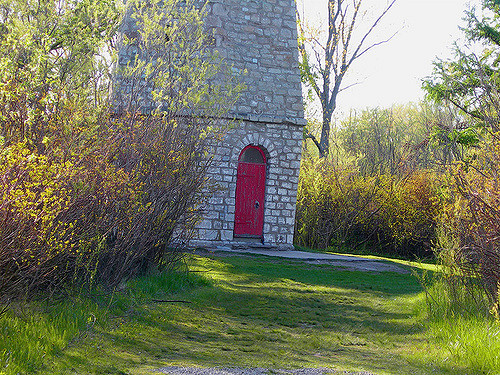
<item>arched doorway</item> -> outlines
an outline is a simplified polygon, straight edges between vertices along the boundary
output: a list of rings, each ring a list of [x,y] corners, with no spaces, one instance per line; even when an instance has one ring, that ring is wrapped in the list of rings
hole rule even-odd
[[[234,233],[234,237],[255,238],[263,238],[264,209],[265,190],[266,170],[266,157],[263,151],[258,146],[249,145],[242,150],[239,158],[237,174]]]

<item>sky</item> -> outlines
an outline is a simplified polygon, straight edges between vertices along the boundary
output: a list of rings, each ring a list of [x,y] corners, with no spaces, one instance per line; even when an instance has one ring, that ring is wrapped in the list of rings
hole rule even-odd
[[[388,43],[376,47],[353,63],[352,68],[345,80],[346,85],[357,84],[339,94],[337,112],[337,116],[341,117],[352,109],[364,109],[368,107],[389,107],[393,104],[403,104],[411,101],[416,102],[424,97],[424,93],[421,89],[422,79],[431,74],[436,57],[446,58],[452,56],[451,48],[454,41],[462,37],[458,26],[463,24],[464,11],[472,5],[477,5],[479,0],[397,0],[378,28],[372,40],[374,42],[385,39],[398,32]],[[299,11],[309,24],[326,26],[327,0],[298,0]],[[387,4],[387,0],[364,0],[363,4],[367,10],[366,19],[372,18],[377,14],[377,10]]]

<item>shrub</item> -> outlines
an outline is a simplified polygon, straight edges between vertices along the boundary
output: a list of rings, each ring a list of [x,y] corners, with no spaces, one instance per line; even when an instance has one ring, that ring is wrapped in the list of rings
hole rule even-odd
[[[427,257],[432,256],[431,246],[436,237],[436,221],[441,209],[441,199],[438,193],[437,177],[433,172],[418,170],[412,173],[401,181],[393,176],[391,190],[385,192],[381,206],[382,226],[387,228],[395,250],[398,255],[409,256],[416,255],[420,257]]]
[[[205,171],[210,159],[199,160],[207,143],[200,137],[197,127],[156,118],[134,119],[132,129],[115,121],[107,128],[99,132],[99,140],[90,143],[92,151],[68,158],[41,155],[24,144],[17,144],[3,148],[0,158],[0,184],[3,195],[0,204],[0,217],[2,221],[0,228],[0,291],[5,296],[41,289],[56,290],[75,281],[86,286],[98,281],[110,286],[117,285],[121,280],[138,274],[155,266],[161,266],[173,254],[170,248],[174,234],[187,238],[186,234],[174,230],[180,226],[188,230],[197,218],[196,205],[202,201],[202,192],[207,186]]]
[[[347,241],[350,236],[354,236],[356,232],[360,232],[362,224],[369,220],[370,209],[378,209],[372,205],[377,200],[372,196],[379,191],[372,188],[373,179],[367,178],[359,178],[354,171],[344,168],[339,168],[329,163],[311,158],[303,160],[298,190],[297,217],[297,240],[298,244],[314,248],[325,248],[334,244],[341,244]]]
[[[456,275],[462,275],[461,280],[477,279],[488,296],[490,304],[494,306],[497,315],[498,313],[498,294],[500,283],[500,193],[499,184],[500,158],[500,141],[497,135],[493,135],[491,140],[484,141],[481,148],[476,151],[470,163],[458,163],[450,173],[450,185],[448,193],[448,202],[441,218],[441,225],[439,251],[444,264],[454,269]]]
[[[360,175],[355,168],[337,165],[328,161],[310,158],[303,160],[299,184],[296,227],[298,244],[312,248],[372,246],[376,252],[402,256],[429,256],[432,242],[435,237],[435,220],[440,208],[440,200],[438,195],[436,179],[432,173],[423,171],[415,172],[403,180],[395,176],[381,175],[372,177]]]
[[[3,4],[0,49],[4,57],[0,62],[0,210],[0,297],[10,298],[40,290],[59,292],[70,286],[87,287],[96,282],[112,287],[126,279],[155,267],[167,266],[177,253],[171,248],[189,238],[190,229],[197,219],[198,208],[211,187],[205,172],[210,163],[209,147],[219,138],[223,126],[217,122],[231,106],[237,96],[228,69],[216,55],[208,53],[201,12],[181,0],[153,1],[148,6],[136,1],[134,18],[141,30],[131,39],[125,36],[123,43],[141,52],[123,66],[116,64],[114,73],[128,84],[142,89],[130,94],[130,101],[121,115],[113,118],[109,115],[110,91],[114,40],[121,15],[113,1],[47,1],[38,2],[15,1]],[[142,105],[146,97],[154,109]],[[175,32],[170,38],[165,38],[166,32]],[[121,92],[115,87],[115,98]]]

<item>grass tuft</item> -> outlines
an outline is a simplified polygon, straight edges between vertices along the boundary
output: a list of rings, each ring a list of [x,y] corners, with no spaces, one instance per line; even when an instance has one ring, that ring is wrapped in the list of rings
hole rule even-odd
[[[474,374],[500,374],[500,325],[486,307],[489,303],[487,298],[482,289],[472,284],[467,287],[461,284],[448,283],[441,278],[434,278],[427,281],[426,292],[426,300],[420,300],[418,306],[419,314],[428,318],[429,336],[435,338],[445,351],[453,362],[468,369]]]
[[[467,319],[460,317],[453,319],[447,319],[431,324],[432,332],[449,352],[453,359],[457,362],[470,369],[473,374],[484,374],[491,375],[500,373],[500,326],[494,321],[476,318],[471,318]]]
[[[98,293],[49,306],[32,302],[24,307],[10,310],[0,322],[2,336],[10,334],[10,342],[0,341],[0,374],[33,373],[68,374],[80,373],[107,374],[149,374],[154,369],[169,366],[292,368],[321,367],[339,371],[365,371],[377,374],[494,374],[499,332],[492,321],[483,327],[463,315],[460,332],[443,321],[428,319],[424,294],[418,279],[412,274],[356,272],[338,269],[329,265],[313,264],[266,257],[236,256],[204,257],[192,256],[187,260],[190,271],[156,274],[138,278],[123,286],[111,296]],[[484,350],[475,362],[466,359],[476,350]],[[21,326],[25,327],[26,335],[13,335]],[[171,303],[165,301],[184,301],[189,303]]]

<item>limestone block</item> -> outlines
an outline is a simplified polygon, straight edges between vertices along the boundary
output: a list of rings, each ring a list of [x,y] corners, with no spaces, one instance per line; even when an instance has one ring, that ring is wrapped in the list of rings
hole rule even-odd
[[[200,239],[205,240],[214,241],[212,240],[217,240],[217,239],[219,232],[215,230],[200,230],[199,233]]]
[[[221,231],[221,240],[226,241],[232,241],[233,239],[233,231],[231,230],[225,230]]]
[[[212,221],[210,220],[204,220],[198,224],[197,227],[197,228],[202,229],[212,229]]]

